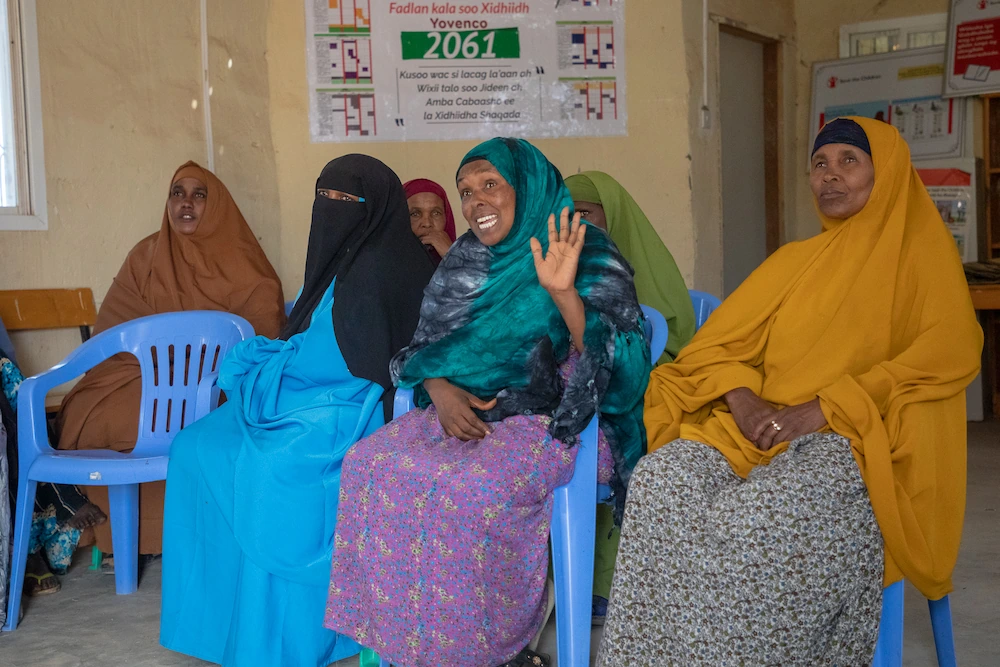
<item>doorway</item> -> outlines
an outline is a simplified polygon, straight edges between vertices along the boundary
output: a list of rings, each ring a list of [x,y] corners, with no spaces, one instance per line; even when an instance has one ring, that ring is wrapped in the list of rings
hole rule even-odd
[[[719,33],[721,153],[723,272],[724,295],[729,296],[782,242],[781,143],[780,42],[726,25],[721,25]]]

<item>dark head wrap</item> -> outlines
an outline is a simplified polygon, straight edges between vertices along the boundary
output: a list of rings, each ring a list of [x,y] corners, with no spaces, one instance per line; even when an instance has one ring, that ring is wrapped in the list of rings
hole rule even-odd
[[[434,271],[433,263],[410,229],[408,208],[402,185],[394,172],[380,161],[368,156],[353,154],[335,159],[326,165],[316,183],[316,187],[349,193],[364,198],[363,203],[333,200],[317,195],[314,201],[303,288],[282,334],[285,339],[308,328],[312,313],[335,278],[333,317],[336,338],[351,374],[377,383],[384,388],[383,405],[387,421],[391,419],[393,387],[389,377],[389,362],[393,355],[408,344],[416,328],[423,291]]]
[[[820,147],[829,144],[846,144],[855,146],[871,156],[871,149],[867,135],[860,125],[853,120],[845,118],[838,118],[823,126],[816,137],[811,154],[815,154]]]
[[[438,196],[443,202],[445,221],[444,231],[453,244],[456,239],[456,228],[454,215],[447,194],[441,185],[429,179],[420,178],[410,180],[403,185],[407,200],[414,195],[427,192]],[[442,257],[432,248],[428,245],[426,249],[429,255],[436,265],[440,263]]]

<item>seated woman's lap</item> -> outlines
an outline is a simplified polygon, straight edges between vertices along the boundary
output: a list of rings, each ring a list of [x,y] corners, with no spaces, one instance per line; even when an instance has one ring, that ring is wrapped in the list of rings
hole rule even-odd
[[[548,566],[547,544],[552,504],[552,490],[571,479],[577,450],[552,439],[547,430],[551,419],[545,416],[516,416],[490,424],[491,434],[479,441],[463,442],[444,433],[435,409],[413,410],[356,444],[344,460],[333,579],[326,623],[346,630],[363,644],[376,632],[376,648],[397,656],[414,651],[431,660],[438,650],[442,659],[483,659],[486,655],[500,663],[511,647],[481,645],[499,627],[515,651],[533,637],[544,606],[544,583]],[[419,631],[419,649],[408,645],[391,628]],[[397,600],[411,601],[401,607]]]
[[[385,493],[403,497],[415,493],[451,491],[460,495],[465,503],[472,505],[486,499],[509,494],[508,503],[513,507],[543,504],[550,490],[569,482],[577,452],[552,439],[547,430],[551,418],[544,416],[517,416],[490,424],[491,434],[482,440],[463,442],[444,433],[435,410],[432,406],[425,410],[414,410],[385,426],[385,437],[369,437],[356,444],[345,458],[343,477],[364,469],[379,471],[392,470],[391,487],[383,487]]]
[[[812,638],[823,635],[849,649],[853,642],[828,628],[852,627],[853,616],[878,614],[883,559],[881,540],[867,494],[846,440],[831,434],[813,434],[798,440],[766,466],[758,466],[746,481],[738,477],[717,449],[687,440],[677,440],[639,461],[631,482],[612,599],[616,614],[609,620],[605,636],[619,638],[642,626],[647,634],[686,645],[707,631],[727,636],[713,636],[712,649],[728,645],[745,658],[757,660],[762,654],[755,652],[773,631],[783,633],[792,655],[817,648]],[[606,660],[646,660],[646,655],[629,655],[628,642],[608,640],[602,648]],[[677,612],[662,618],[664,608]],[[656,608],[658,619],[647,617]]]
[[[633,548],[644,540],[690,543],[691,549],[682,568],[696,567],[704,576],[734,578],[733,590],[746,589],[735,582],[753,579],[765,587],[842,590],[844,583],[815,576],[791,583],[789,579],[794,572],[841,572],[852,567],[876,567],[881,572],[882,554],[881,539],[851,539],[856,532],[878,532],[866,489],[845,439],[832,434],[813,434],[798,440],[766,466],[757,466],[746,480],[739,479],[720,452],[703,444],[684,440],[675,441],[642,459],[635,469],[630,488],[630,497],[622,537],[635,537]],[[868,584],[860,571],[858,580]],[[686,550],[669,549],[675,555]]]

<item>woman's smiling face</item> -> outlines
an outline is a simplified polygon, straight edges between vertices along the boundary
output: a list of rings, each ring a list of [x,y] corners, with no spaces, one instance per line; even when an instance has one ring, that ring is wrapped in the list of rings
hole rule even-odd
[[[475,160],[462,166],[457,176],[457,185],[462,204],[462,213],[476,237],[486,246],[496,245],[508,235],[514,223],[516,207],[516,194],[513,187],[503,178],[492,164],[485,160]]]

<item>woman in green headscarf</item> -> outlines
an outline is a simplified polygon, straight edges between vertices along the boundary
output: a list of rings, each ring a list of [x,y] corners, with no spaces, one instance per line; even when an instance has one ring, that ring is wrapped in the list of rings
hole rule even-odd
[[[463,213],[471,229],[449,249],[424,293],[419,324],[411,344],[393,359],[390,369],[396,386],[413,387],[417,408],[358,442],[344,460],[326,626],[352,637],[398,665],[410,667],[547,665],[546,661],[524,649],[541,626],[546,606],[547,547],[554,489],[568,482],[574,470],[578,436],[596,413],[600,414],[598,481],[611,485],[620,509],[630,471],[645,450],[641,411],[651,363],[630,267],[604,232],[569,217],[572,201],[557,169],[534,147],[524,140],[492,139],[470,151],[456,175]]]
[[[567,177],[565,181],[580,217],[595,226],[606,230],[622,254],[635,270],[634,281],[640,303],[654,308],[664,316],[668,324],[669,336],[665,351],[657,363],[665,363],[672,360],[695,334],[695,317],[690,297],[683,279],[672,256],[642,210],[626,190],[611,176],[599,171],[589,171]]]
[[[666,318],[669,334],[667,345],[658,363],[670,363],[695,333],[695,316],[687,288],[672,256],[638,205],[626,190],[611,176],[599,171],[589,171],[568,177],[565,181],[577,212],[590,224],[606,230],[622,254],[635,270],[634,281],[640,303],[653,307]],[[606,616],[620,536],[609,506],[601,504],[597,510],[597,526],[595,538],[594,582],[592,611],[594,624],[602,625]]]

